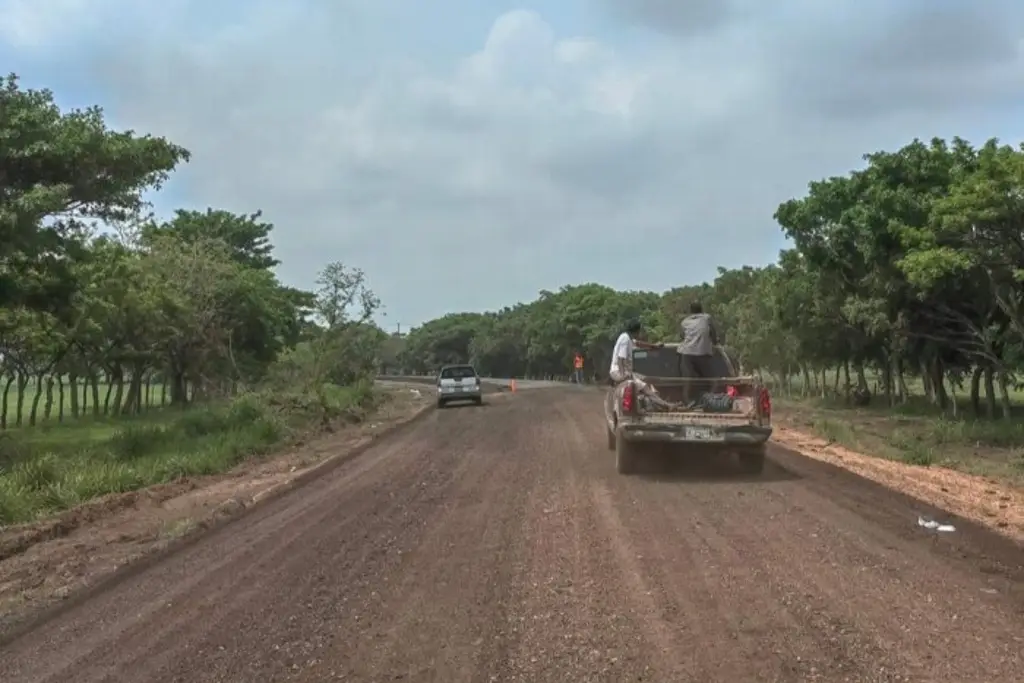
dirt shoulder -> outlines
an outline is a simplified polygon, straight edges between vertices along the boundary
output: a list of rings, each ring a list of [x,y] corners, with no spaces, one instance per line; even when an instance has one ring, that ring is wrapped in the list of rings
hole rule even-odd
[[[386,400],[368,420],[319,436],[276,456],[248,461],[222,475],[195,478],[95,500],[45,520],[0,530],[0,630],[97,582],[122,567],[242,511],[315,468],[362,448],[393,428],[407,422],[433,405],[433,394],[412,386],[394,385],[385,389]]]
[[[895,427],[874,416],[829,414],[824,416],[795,404],[786,406],[777,413],[773,441],[805,456],[837,466],[931,505],[983,525],[1012,540],[1024,544],[1024,489],[1008,462],[1019,455],[1009,448],[994,454],[995,449],[974,446],[974,460],[965,466],[971,450],[947,444],[925,465],[906,461],[908,454],[891,444],[893,430],[909,431],[906,421],[895,420]],[[916,447],[922,453],[937,450],[926,438],[920,438]],[[896,442],[903,438],[897,431]],[[916,451],[910,450],[910,460]],[[963,471],[956,466],[972,471]]]

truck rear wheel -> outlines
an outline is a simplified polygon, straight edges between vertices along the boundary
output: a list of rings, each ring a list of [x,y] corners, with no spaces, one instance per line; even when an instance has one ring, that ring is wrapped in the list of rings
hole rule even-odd
[[[766,447],[763,443],[762,445],[741,450],[738,455],[740,467],[745,474],[758,475],[762,473],[765,465],[766,451]]]
[[[625,439],[621,431],[617,431],[615,435],[616,467],[618,473],[624,475],[632,474],[636,471],[637,451],[637,447]]]

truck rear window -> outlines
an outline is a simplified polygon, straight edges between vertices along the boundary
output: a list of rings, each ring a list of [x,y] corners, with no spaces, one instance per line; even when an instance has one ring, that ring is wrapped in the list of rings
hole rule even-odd
[[[642,375],[671,378],[682,376],[680,358],[675,346],[668,346],[660,349],[635,349],[633,355],[634,370]],[[715,348],[714,353],[716,369],[714,375],[721,377],[729,377],[734,375],[734,370],[730,359],[723,352],[721,348]]]
[[[440,377],[443,379],[453,379],[462,380],[460,379],[475,377],[476,375],[475,369],[471,366],[456,366],[441,369]]]

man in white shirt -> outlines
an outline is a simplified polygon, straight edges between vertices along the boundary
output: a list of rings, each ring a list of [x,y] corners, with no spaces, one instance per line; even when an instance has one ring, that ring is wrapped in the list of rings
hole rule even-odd
[[[642,325],[637,319],[627,324],[626,331],[619,335],[614,345],[613,350],[609,376],[616,384],[630,378],[641,381],[643,390],[647,390],[648,386],[641,377],[633,373],[633,352],[637,347],[644,348],[658,348],[659,345],[647,343],[637,338],[642,330]]]

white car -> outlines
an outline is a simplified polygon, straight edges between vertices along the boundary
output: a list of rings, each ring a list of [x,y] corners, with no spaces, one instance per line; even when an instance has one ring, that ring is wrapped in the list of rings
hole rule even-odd
[[[482,388],[479,376],[472,364],[444,366],[439,372],[437,380],[437,407],[442,408],[451,401],[470,401],[482,406]]]

